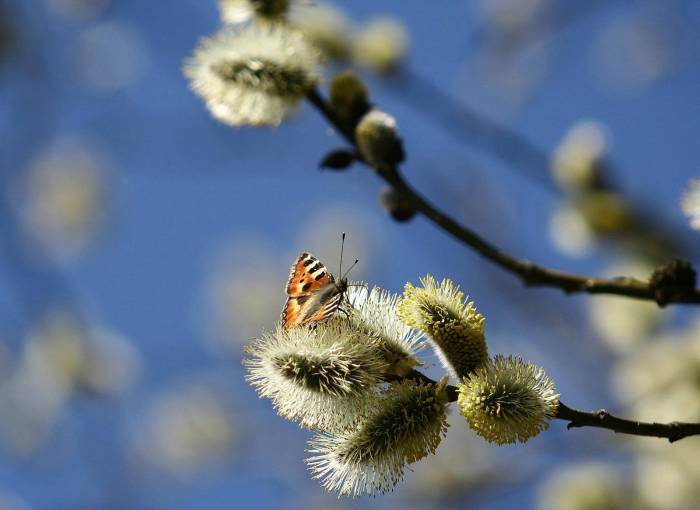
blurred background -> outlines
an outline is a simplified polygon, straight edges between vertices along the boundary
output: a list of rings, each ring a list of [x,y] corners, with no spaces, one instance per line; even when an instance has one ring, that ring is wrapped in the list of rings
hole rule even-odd
[[[522,446],[496,447],[473,435],[458,414],[437,454],[420,462],[390,496],[339,501],[308,477],[303,461],[308,434],[282,418],[244,382],[243,345],[274,325],[284,301],[283,289],[289,266],[299,251],[311,251],[336,272],[341,232],[347,232],[346,254],[361,259],[352,276],[396,292],[426,273],[454,278],[484,312],[490,352],[519,355],[546,368],[568,405],[584,409],[605,408],[626,416],[653,421],[700,421],[700,310],[597,296],[566,296],[553,289],[523,289],[516,278],[492,266],[419,217],[405,224],[394,221],[378,200],[383,186],[366,167],[356,166],[344,174],[317,169],[324,154],[344,144],[309,106],[278,129],[234,129],[213,121],[180,72],[200,37],[214,33],[222,23],[216,0],[149,1],[125,0],[2,0],[0,8],[0,510],[57,509],[322,509],[373,508],[694,509],[700,505],[700,437],[671,444],[655,439],[628,438],[593,429],[566,430],[564,421]],[[346,45],[325,75],[354,66],[369,86],[374,102],[396,117],[407,155],[404,175],[441,207],[510,253],[556,268],[584,274],[648,276],[657,263],[676,257],[700,261],[700,245],[679,204],[691,178],[700,176],[700,3],[694,0],[481,0],[438,3],[346,0],[298,15],[301,23]],[[428,373],[439,375],[435,359],[429,358]]]

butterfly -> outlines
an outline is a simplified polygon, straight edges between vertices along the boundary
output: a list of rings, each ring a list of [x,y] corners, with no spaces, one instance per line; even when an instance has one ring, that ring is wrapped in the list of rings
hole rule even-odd
[[[291,267],[288,281],[285,289],[288,297],[283,309],[281,317],[283,329],[287,330],[292,327],[302,325],[314,325],[327,320],[339,309],[349,287],[347,278],[341,275],[337,280],[317,258],[307,252],[302,252]],[[342,267],[342,246],[341,248],[341,269]]]

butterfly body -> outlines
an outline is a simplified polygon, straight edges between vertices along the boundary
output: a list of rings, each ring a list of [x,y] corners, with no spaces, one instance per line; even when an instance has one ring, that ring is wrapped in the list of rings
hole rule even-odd
[[[302,252],[291,267],[286,289],[288,297],[283,310],[281,319],[284,330],[300,325],[313,325],[327,320],[337,311],[348,288],[347,279],[343,278],[336,280],[319,260],[307,252]]]

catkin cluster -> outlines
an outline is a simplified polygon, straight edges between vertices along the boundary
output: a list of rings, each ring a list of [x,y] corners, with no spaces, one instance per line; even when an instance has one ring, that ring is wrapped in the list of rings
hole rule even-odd
[[[547,428],[547,420],[555,414],[558,401],[553,385],[542,369],[516,358],[488,357],[484,332],[484,318],[453,282],[447,279],[439,282],[427,275],[420,288],[407,283],[404,296],[397,296],[377,288],[370,290],[361,285],[350,285],[342,313],[312,327],[302,326],[285,329],[281,327],[257,340],[247,350],[248,380],[262,397],[269,398],[280,415],[316,432],[309,443],[307,464],[312,474],[327,489],[347,496],[388,492],[402,479],[406,466],[435,452],[447,430],[446,411],[450,401],[456,401],[469,426],[488,441],[500,444],[526,440]],[[417,372],[415,368],[422,365],[417,353],[430,344],[444,365],[446,376],[436,383]],[[449,376],[460,382],[457,388],[447,386]]]
[[[421,334],[399,320],[395,310],[398,297],[377,288],[371,290],[359,285],[350,287],[345,312],[313,327],[301,326],[285,330],[281,327],[257,340],[247,349],[248,357],[243,361],[248,370],[247,380],[258,390],[259,396],[269,398],[280,415],[316,432],[309,445],[310,456],[307,463],[314,477],[320,479],[323,486],[340,494],[355,496],[389,491],[402,477],[405,466],[434,452],[446,430],[447,383],[417,382],[407,377],[419,363],[416,353],[421,346]]]

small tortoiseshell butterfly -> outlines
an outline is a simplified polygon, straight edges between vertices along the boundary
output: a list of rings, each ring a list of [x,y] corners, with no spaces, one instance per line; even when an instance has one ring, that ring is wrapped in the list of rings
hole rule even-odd
[[[288,297],[283,309],[281,318],[283,329],[287,330],[292,327],[302,325],[313,325],[328,320],[339,309],[348,287],[348,280],[341,273],[338,281],[317,258],[307,252],[302,252],[291,267],[286,289]],[[341,246],[341,270],[342,268],[342,244]],[[342,238],[344,244],[345,233]]]

